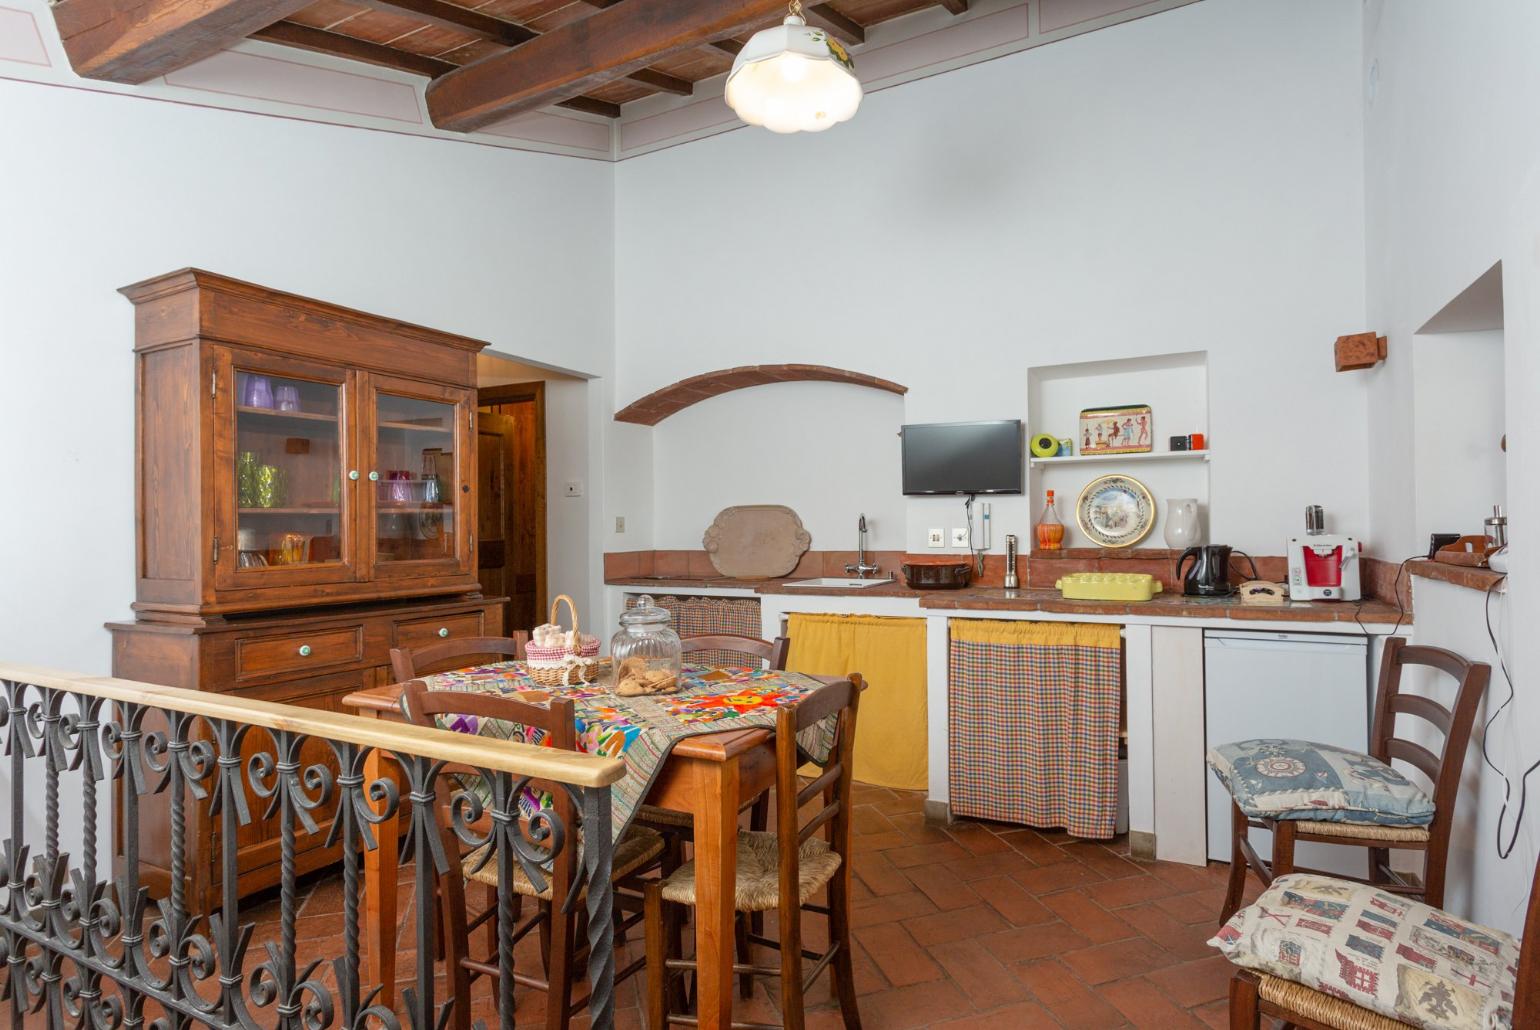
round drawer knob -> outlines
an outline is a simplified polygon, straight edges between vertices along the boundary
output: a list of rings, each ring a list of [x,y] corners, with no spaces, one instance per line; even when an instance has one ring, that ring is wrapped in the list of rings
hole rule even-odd
[[[312,649],[310,645],[307,644],[299,646],[298,650],[298,654],[303,657],[307,657],[312,653]]]
[[[378,471],[371,471],[367,474],[370,481],[378,481],[380,477]]]
[[[449,629],[446,627],[440,627],[436,634],[441,638],[445,638],[449,637],[450,633]]]
[[[348,474],[348,478],[353,481],[360,479],[360,474],[358,470],[350,470]]]

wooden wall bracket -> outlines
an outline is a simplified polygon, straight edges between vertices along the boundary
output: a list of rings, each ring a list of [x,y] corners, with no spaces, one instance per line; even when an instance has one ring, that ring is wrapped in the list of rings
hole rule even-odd
[[[1367,369],[1371,368],[1387,358],[1387,339],[1372,332],[1365,332],[1349,335],[1339,336],[1335,343],[1335,367],[1338,372]]]

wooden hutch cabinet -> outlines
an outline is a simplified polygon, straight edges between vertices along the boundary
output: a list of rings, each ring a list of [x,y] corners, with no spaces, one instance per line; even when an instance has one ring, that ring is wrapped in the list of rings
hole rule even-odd
[[[504,599],[482,598],[476,572],[475,358],[483,343],[194,270],[182,270],[122,289],[136,307],[136,593],[134,622],[111,624],[115,676],[336,711],[349,692],[390,682],[388,650],[453,637],[502,634]],[[203,803],[189,803],[189,902],[212,909],[220,888],[218,825]],[[240,831],[239,886],[242,894],[274,885],[278,876],[277,827],[259,818],[265,807],[251,798],[252,822]],[[169,883],[168,805],[165,796],[142,798],[142,880],[159,896]],[[319,835],[301,836],[300,872],[335,862],[337,852],[323,847],[328,812]],[[329,746],[310,741],[304,761],[330,761]],[[271,741],[256,731],[246,739],[249,751],[271,750]]]

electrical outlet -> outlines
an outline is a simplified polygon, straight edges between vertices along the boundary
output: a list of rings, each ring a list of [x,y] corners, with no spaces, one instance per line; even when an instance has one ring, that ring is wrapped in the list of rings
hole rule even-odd
[[[583,483],[580,481],[568,481],[564,483],[563,491],[563,495],[567,497],[581,497],[583,494]]]
[[[961,528],[955,527],[951,529],[951,547],[967,547],[969,543],[967,527]]]
[[[927,543],[930,548],[941,548],[945,546],[945,533],[944,529],[938,527],[928,529]]]
[[[625,516],[615,516],[615,533],[622,534],[625,532],[626,525]]]

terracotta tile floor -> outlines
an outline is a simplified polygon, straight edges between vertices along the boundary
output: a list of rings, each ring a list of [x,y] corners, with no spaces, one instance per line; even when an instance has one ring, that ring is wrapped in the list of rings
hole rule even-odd
[[[1201,868],[1129,859],[1126,841],[1084,842],[1060,833],[967,822],[943,830],[924,823],[921,794],[857,785],[855,868],[855,967],[863,1026],[877,1030],[923,1027],[979,1028],[1072,1027],[1224,1027],[1230,966],[1203,943],[1214,931],[1228,866]],[[297,925],[302,960],[340,955],[340,886],[335,876],[307,886]],[[406,982],[416,969],[409,870],[403,870],[399,974]],[[752,1001],[738,1000],[735,1015],[748,1021],[779,1022],[777,985],[757,985]],[[808,1000],[809,1029],[844,1026],[823,978]],[[638,979],[619,985],[618,1027],[643,1027]],[[545,1009],[541,993],[520,989],[518,1024],[535,1025]],[[496,1027],[489,982],[473,987],[473,1015]],[[810,916],[805,925],[814,948],[822,944],[822,919]],[[538,968],[532,940],[519,950],[519,961]],[[269,902],[254,913],[265,921],[277,914]],[[639,929],[628,948],[640,955]]]

